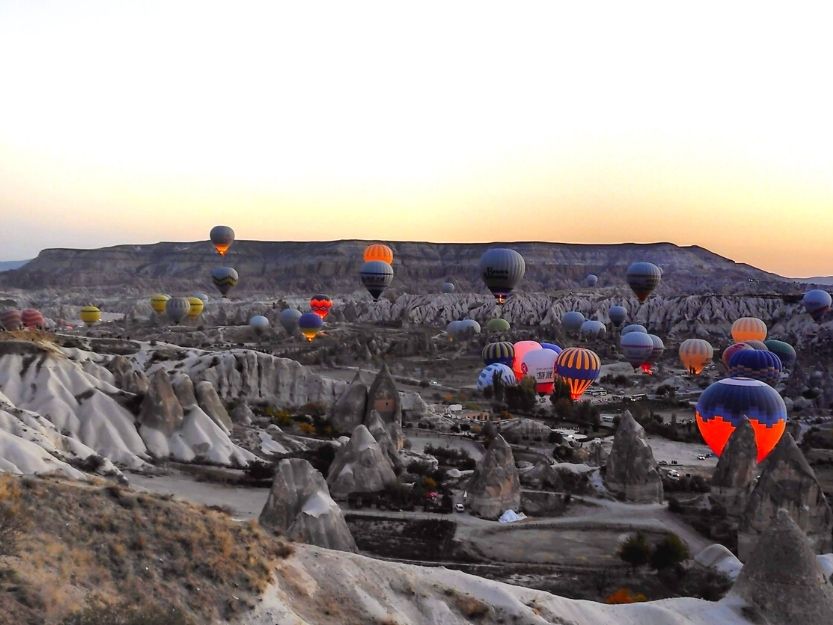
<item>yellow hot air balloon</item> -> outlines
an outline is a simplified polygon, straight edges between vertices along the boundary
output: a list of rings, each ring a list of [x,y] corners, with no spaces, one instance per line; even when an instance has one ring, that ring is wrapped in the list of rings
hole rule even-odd
[[[94,325],[100,321],[101,317],[101,313],[100,309],[91,305],[81,307],[80,316],[81,320],[89,327]]]
[[[731,333],[733,340],[737,343],[748,341],[764,341],[767,335],[767,329],[766,325],[762,320],[752,317],[743,317],[734,322],[731,329]]]
[[[167,303],[171,296],[165,294],[157,293],[150,298],[150,302],[151,306],[155,313],[161,315],[165,313]]]
[[[392,265],[394,255],[392,249],[385,244],[370,244],[364,251],[363,256],[365,263],[373,261],[381,261]]]
[[[193,320],[198,318],[202,313],[204,309],[204,304],[203,300],[195,296],[190,296],[187,298],[190,304],[190,308],[188,314],[188,318]]]
[[[713,347],[706,341],[702,339],[687,339],[681,343],[679,350],[679,356],[682,363],[687,370],[692,374],[699,375],[702,371],[713,359]]]

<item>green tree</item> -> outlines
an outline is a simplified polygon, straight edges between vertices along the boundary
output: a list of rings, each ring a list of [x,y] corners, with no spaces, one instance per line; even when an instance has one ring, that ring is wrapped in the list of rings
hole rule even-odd
[[[686,545],[677,535],[672,533],[667,535],[654,549],[650,557],[650,563],[652,567],[658,570],[663,570],[673,567],[686,560],[690,557],[689,551]]]
[[[620,548],[618,554],[620,558],[631,566],[633,570],[648,563],[652,552],[651,547],[642,533],[639,532],[627,538]]]

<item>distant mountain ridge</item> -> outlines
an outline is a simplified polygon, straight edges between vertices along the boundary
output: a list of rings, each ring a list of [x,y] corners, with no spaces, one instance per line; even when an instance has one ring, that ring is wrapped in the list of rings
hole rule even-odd
[[[29,260],[7,261],[0,261],[0,272],[4,272],[21,268],[31,260],[30,258]]]
[[[228,265],[237,269],[241,280],[234,293],[305,293],[315,291],[344,294],[363,290],[358,277],[363,250],[371,241],[341,240],[317,242],[236,241],[226,257],[218,257],[209,242],[163,242],[145,245],[125,245],[96,249],[47,249],[20,268],[0,274],[0,286],[28,289],[57,288],[96,288],[141,293],[151,291],[175,292],[214,291],[209,275],[213,267]],[[489,247],[511,247],[525,256],[526,274],[518,290],[525,293],[579,288],[588,272],[599,276],[598,288],[625,286],[626,266],[639,259],[656,263],[665,271],[659,293],[788,291],[796,288],[795,283],[776,275],[723,257],[697,246],[682,247],[670,243],[576,244],[535,242],[465,243],[387,242],[394,251],[395,280],[391,289],[400,292],[437,292],[445,279],[450,279],[463,291],[485,291],[478,272],[479,257]]]

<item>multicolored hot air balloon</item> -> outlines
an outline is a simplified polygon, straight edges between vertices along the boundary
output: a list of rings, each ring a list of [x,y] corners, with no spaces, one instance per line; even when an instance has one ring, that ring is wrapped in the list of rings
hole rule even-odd
[[[695,375],[699,375],[708,364],[712,361],[714,352],[713,347],[706,341],[702,339],[687,339],[681,343],[679,350],[679,356],[682,363],[689,373]]]
[[[647,328],[645,326],[638,324],[630,324],[621,329],[621,335],[623,336],[630,333],[635,332],[646,334],[648,334]]]
[[[753,349],[751,350],[741,350],[734,354],[729,361],[729,376],[734,377],[745,377],[759,380],[773,386],[778,383],[783,366],[779,357],[770,351]]]
[[[610,320],[614,327],[619,328],[624,322],[627,318],[627,310],[623,306],[619,305],[613,305],[609,307],[608,315]]]
[[[205,304],[202,299],[194,295],[187,297],[190,305],[189,311],[187,315],[189,319],[194,320],[198,319],[203,312],[205,307]]]
[[[821,323],[825,315],[830,311],[833,306],[833,299],[829,293],[823,290],[815,289],[807,292],[803,297],[802,302],[806,311],[817,323]]]
[[[302,314],[298,309],[286,308],[279,313],[279,321],[287,333],[291,335],[297,331],[298,327],[298,322]]]
[[[29,329],[44,329],[46,325],[45,319],[43,315],[39,310],[32,308],[26,308],[21,311],[21,319],[23,326]]]
[[[301,316],[298,320],[298,326],[302,334],[308,342],[312,342],[314,338],[318,335],[324,323],[323,318],[314,312],[309,312],[301,315]]]
[[[493,363],[482,369],[478,376],[476,384],[477,390],[483,392],[486,388],[494,386],[494,377],[496,374],[500,376],[501,383],[505,386],[513,386],[518,383],[512,369],[505,365],[498,363]]]
[[[262,315],[256,315],[251,317],[249,321],[249,325],[253,330],[257,336],[261,336],[263,333],[269,329],[270,325],[268,318]]]
[[[7,331],[11,332],[20,330],[23,326],[21,313],[18,309],[10,308],[3,310],[0,314],[0,325]]]
[[[80,311],[80,320],[88,327],[92,327],[101,320],[101,311],[98,307],[90,305],[82,307]]]
[[[482,359],[486,365],[497,363],[511,367],[514,361],[514,345],[510,342],[496,342],[487,344],[482,351]]]
[[[627,268],[626,279],[630,287],[638,299],[640,303],[644,302],[659,284],[662,277],[662,272],[660,268],[649,262],[634,262]]]
[[[601,365],[599,357],[592,351],[585,348],[572,347],[564,350],[558,356],[555,367],[557,375],[565,381],[569,387],[572,400],[578,400],[586,390],[599,376]]]
[[[592,288],[597,285],[599,279],[597,275],[590,273],[585,278],[583,282],[584,286]]]
[[[495,298],[499,305],[504,304],[507,298],[523,277],[525,272],[525,263],[523,257],[515,250],[504,248],[490,248],[480,258],[479,267],[482,279]]]
[[[526,353],[533,350],[542,349],[541,344],[535,341],[530,341],[522,341],[514,343],[514,361],[512,367],[515,378],[519,380],[525,375],[521,367]]]
[[[390,265],[393,263],[394,254],[391,248],[383,244],[375,243],[366,247],[363,254],[363,259],[365,263],[375,261],[380,261]]]
[[[511,326],[510,326],[509,322],[504,319],[500,318],[494,318],[489,320],[486,324],[485,328],[488,333],[492,333],[499,334],[504,333],[509,331]]]
[[[768,350],[776,354],[780,359],[784,368],[788,369],[795,363],[797,356],[795,349],[788,343],[778,340],[771,339],[764,342],[764,343]]]
[[[443,283],[442,288],[442,292],[445,294],[449,294],[454,293],[456,288],[453,282],[449,281],[447,281]]]
[[[579,332],[583,323],[584,323],[585,319],[584,315],[580,312],[576,311],[569,311],[562,314],[561,322],[566,332],[575,334]]]
[[[322,294],[319,294],[312,297],[309,302],[309,305],[312,312],[317,315],[323,320],[327,317],[333,305],[330,297]]]
[[[184,297],[176,297],[169,299],[166,303],[166,316],[177,326],[188,314],[190,310],[190,302],[188,298]]]
[[[766,324],[762,320],[752,317],[744,317],[735,321],[731,328],[731,336],[736,343],[740,343],[754,340],[759,341],[766,340],[767,330]]]
[[[739,351],[744,350],[755,349],[747,344],[742,342],[738,342],[731,345],[724,350],[721,356],[721,361],[728,372],[730,360],[733,355]]]
[[[544,395],[553,393],[555,372],[554,367],[559,354],[549,349],[530,350],[525,354],[521,366],[524,376],[534,377],[537,393]]]
[[[237,271],[230,267],[218,267],[212,270],[211,275],[212,281],[223,297],[226,297],[229,290],[238,284],[239,278]]]
[[[374,301],[377,301],[384,290],[392,283],[394,275],[393,269],[390,264],[379,260],[365,262],[360,271],[360,276],[362,283],[371,295]]]
[[[556,352],[554,353],[559,354],[564,350],[558,345],[553,343],[546,342],[541,342],[541,348],[546,349]]]
[[[227,226],[218,225],[212,228],[210,232],[210,239],[220,257],[225,255],[235,239],[235,235],[233,229]]]
[[[167,301],[170,300],[170,296],[165,294],[158,293],[151,296],[150,300],[150,304],[153,310],[156,314],[161,315],[165,313]]]
[[[625,334],[623,333],[620,338],[620,348],[625,358],[634,369],[636,369],[648,362],[654,348],[654,343],[649,334],[640,332],[632,332]]]
[[[590,339],[596,339],[605,335],[606,333],[606,328],[604,324],[597,320],[586,320],[581,325],[579,331],[580,336]]]
[[[701,395],[695,409],[695,419],[702,436],[710,448],[719,456],[722,452],[731,434],[744,418],[748,418],[754,431],[758,451],[757,458],[759,464],[775,446],[785,431],[787,414],[784,400],[772,387],[761,381],[748,378],[739,377],[722,379],[710,385]]]

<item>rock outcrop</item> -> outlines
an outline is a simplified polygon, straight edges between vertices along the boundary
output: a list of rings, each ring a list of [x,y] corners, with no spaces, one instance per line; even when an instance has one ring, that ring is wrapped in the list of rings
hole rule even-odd
[[[663,490],[661,477],[643,427],[636,422],[629,411],[624,411],[615,434],[613,446],[606,462],[605,477],[605,484],[612,493],[626,501],[642,503],[663,501]]]
[[[139,416],[139,421],[142,427],[149,427],[159,431],[169,436],[182,425],[184,416],[183,409],[175,392],[170,378],[167,373],[159,369],[151,378],[148,390],[141,404]]]
[[[759,538],[775,520],[779,510],[784,509],[807,536],[814,551],[818,553],[825,553],[831,551],[831,530],[833,526],[833,514],[813,470],[789,433],[785,433],[779,442],[764,462],[763,471],[753,491],[739,524],[738,537],[738,552],[741,560],[746,561],[750,556]]]
[[[251,425],[254,418],[254,414],[247,402],[241,401],[234,406],[230,415],[232,422],[241,425]]]
[[[520,479],[523,484],[535,489],[562,492],[564,491],[564,483],[559,473],[547,462],[542,460],[535,465],[532,469],[520,475]]]
[[[327,480],[332,496],[338,499],[346,498],[352,492],[377,492],[396,482],[396,476],[389,460],[369,430],[362,424],[355,428],[349,441],[339,448],[329,470]]]
[[[833,587],[825,575],[814,555],[814,548],[786,510],[781,509],[776,514],[769,526],[758,538],[731,591],[733,595],[741,598],[756,611],[761,623],[813,625],[829,625],[833,616]]]
[[[378,412],[372,411],[368,422],[366,426],[391,464],[395,471],[401,470],[402,465],[396,444],[390,435],[389,430],[387,426],[397,424],[393,423],[386,425],[382,420]]]
[[[744,419],[731,435],[720,457],[711,482],[711,498],[725,508],[729,517],[738,518],[743,514],[749,498],[758,469],[757,460],[757,449],[754,430],[748,420]]]
[[[521,491],[518,473],[511,448],[502,436],[497,435],[476,467],[467,487],[469,507],[472,513],[483,518],[496,519],[507,509],[519,510],[520,505]]]
[[[259,518],[260,524],[280,531],[290,539],[331,549],[352,552],[357,552],[356,544],[339,507],[330,496],[327,484],[323,477],[308,461],[298,458],[282,460],[278,465],[267,501]]]
[[[364,422],[366,410],[368,389],[361,381],[358,371],[351,383],[346,388],[330,409],[329,421],[336,434],[350,433],[359,425]]]
[[[400,395],[392,376],[386,364],[381,368],[368,391],[364,422],[368,423],[372,410],[377,412],[385,423],[396,422],[402,424],[402,412]]]
[[[107,368],[113,375],[115,386],[125,391],[136,394],[143,394],[147,392],[149,385],[148,377],[142,371],[135,368],[131,360],[122,355],[117,355],[108,363]]]
[[[201,409],[216,423],[228,432],[232,427],[232,421],[226,409],[213,386],[209,381],[201,381],[196,384],[195,387],[197,401]]]

